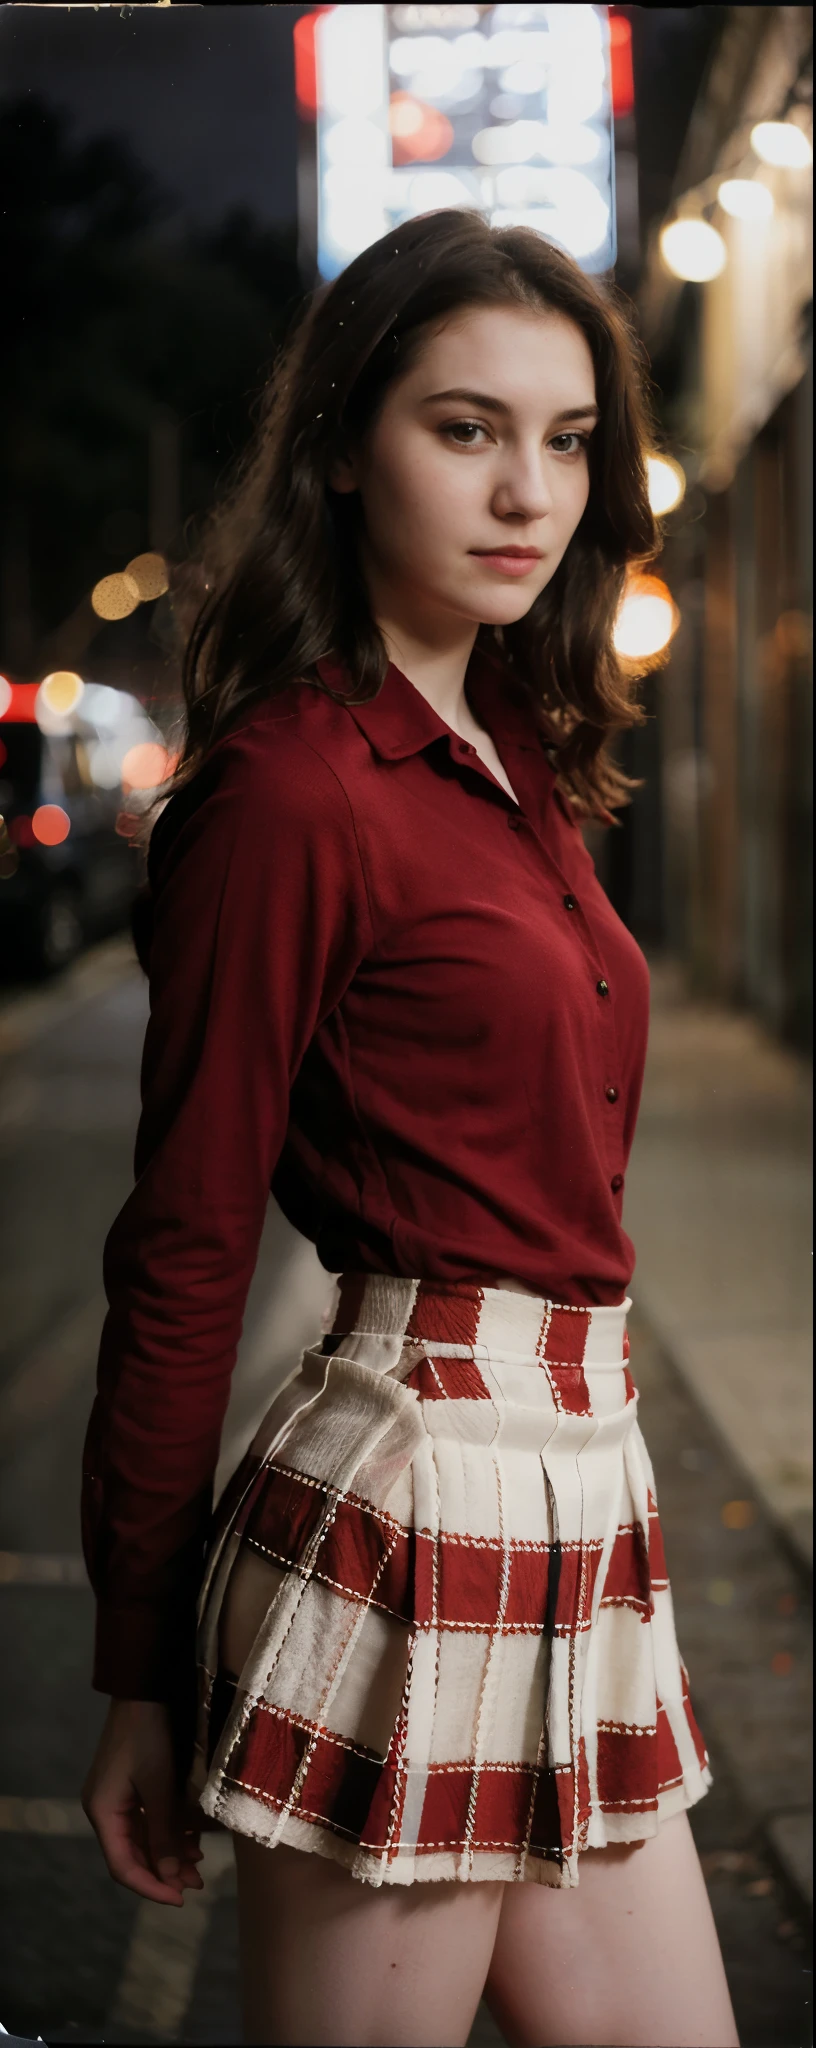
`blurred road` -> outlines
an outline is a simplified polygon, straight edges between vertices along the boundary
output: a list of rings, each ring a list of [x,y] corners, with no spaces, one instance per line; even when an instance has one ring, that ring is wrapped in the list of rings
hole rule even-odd
[[[653,980],[657,1003],[641,1125],[628,1181],[626,1222],[638,1246],[631,1361],[657,1477],[681,1642],[717,1782],[694,1816],[745,2048],[803,2048],[812,2040],[804,1846],[809,1790],[809,1609],[802,1537],[803,1488],[798,1374],[788,1336],[802,1328],[800,1279],[769,1256],[760,1270],[746,1234],[767,1222],[773,1247],[797,1227],[802,1145],[800,1074],[775,1117],[770,1055],[716,1014],[701,1020],[661,968]],[[228,1836],[206,1836],[206,1892],[170,1915],[111,1885],[77,1800],[105,1706],[88,1686],[93,1606],[80,1561],[78,1502],[80,1456],[104,1306],[100,1281],[101,1241],[130,1186],[146,990],[126,939],[96,947],[52,988],[0,993],[0,1174],[3,1254],[0,1288],[0,1607],[8,1675],[0,1704],[0,1913],[5,1937],[0,1972],[0,2020],[8,2030],[54,2042],[237,2042],[235,1887]],[[312,1252],[271,1208],[248,1309],[222,1455],[222,1477],[251,1433],[254,1418],[319,1325],[331,1289]],[[785,1399],[793,1443],[762,1461],[768,1382],[787,1371]],[[715,1041],[729,1114],[712,1118],[700,1073],[712,1075]],[[500,2036],[481,2008],[470,2048],[497,2048]],[[747,1127],[746,1103],[760,1082],[765,1108]],[[763,1143],[775,1172],[758,1183]]]

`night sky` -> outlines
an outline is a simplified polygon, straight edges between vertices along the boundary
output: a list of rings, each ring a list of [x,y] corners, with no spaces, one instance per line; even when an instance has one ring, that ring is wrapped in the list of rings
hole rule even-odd
[[[303,8],[291,6],[241,5],[207,7],[174,5],[170,8],[143,7],[122,20],[119,8],[5,7],[0,13],[0,97],[10,101],[25,93],[43,97],[70,117],[70,132],[77,141],[114,131],[127,140],[156,179],[177,201],[182,220],[210,226],[234,205],[247,204],[268,224],[293,224],[297,216],[295,119],[291,28]]]

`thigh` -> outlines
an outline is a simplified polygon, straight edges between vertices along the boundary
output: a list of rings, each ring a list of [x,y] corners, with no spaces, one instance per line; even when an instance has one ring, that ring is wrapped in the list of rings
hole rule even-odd
[[[465,2048],[495,1943],[504,1887],[501,1883],[422,1883],[374,1888],[325,1857],[281,1844],[271,1849],[236,1834],[241,1974],[245,2041],[266,2044],[328,2044],[334,2048]]]
[[[512,2048],[570,2048],[570,2044],[598,2044],[598,2048],[737,2048],[738,2039],[715,1926],[687,1815],[683,1812],[662,1825],[655,1836],[639,1846],[590,1851],[581,1856],[579,1886],[556,1891],[532,1884],[507,1885],[484,1996]]]

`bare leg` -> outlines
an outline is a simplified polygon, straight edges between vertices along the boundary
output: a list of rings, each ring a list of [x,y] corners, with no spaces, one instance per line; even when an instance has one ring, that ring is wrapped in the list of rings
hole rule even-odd
[[[495,1940],[504,1887],[498,1882],[458,1883],[423,1882],[410,1886],[371,1887],[326,1858],[281,1844],[271,1849],[236,1834],[243,2018],[245,2042],[294,2048],[424,2048],[465,2048],[478,2005]]]
[[[511,2048],[637,2048],[738,2048],[738,2037],[713,1918],[687,1816],[683,1812],[660,1826],[657,1835],[641,1845],[585,1852],[580,1861],[580,1881],[577,1889],[553,1890],[531,1884],[507,1884],[484,1997]]]

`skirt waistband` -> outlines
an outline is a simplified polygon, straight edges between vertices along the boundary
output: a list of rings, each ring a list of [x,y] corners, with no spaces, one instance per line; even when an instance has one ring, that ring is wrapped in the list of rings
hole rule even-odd
[[[387,1275],[343,1274],[338,1279],[338,1298],[331,1326],[332,1335],[364,1334],[407,1337],[442,1348],[449,1355],[507,1352],[558,1365],[622,1365],[630,1354],[626,1320],[633,1301],[627,1294],[620,1304],[576,1307],[502,1288],[491,1288],[469,1283],[432,1282]]]

